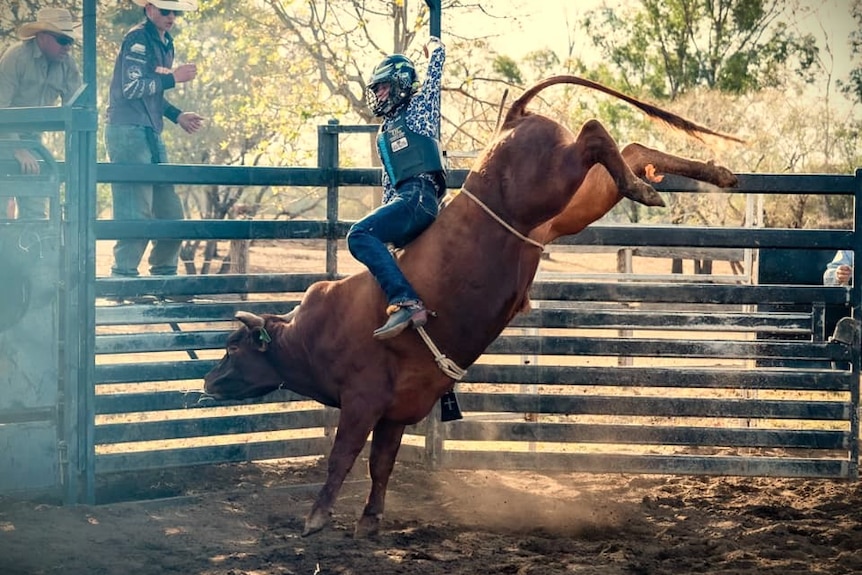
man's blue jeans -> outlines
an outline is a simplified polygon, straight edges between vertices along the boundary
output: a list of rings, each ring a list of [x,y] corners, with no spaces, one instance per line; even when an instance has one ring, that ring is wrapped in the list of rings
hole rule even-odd
[[[438,211],[437,191],[430,181],[420,178],[410,178],[398,187],[394,198],[354,224],[350,229],[346,238],[349,251],[355,258],[366,266],[381,286],[390,305],[421,299],[404,276],[386,245],[390,243],[400,249],[418,237],[436,218]]]
[[[184,219],[182,203],[171,184],[112,183],[113,214],[114,220],[144,220],[153,219],[180,220]],[[160,135],[143,126],[107,124],[105,131],[106,146],[111,163],[145,164],[167,163],[168,159],[164,143]],[[112,276],[135,277],[139,275],[138,266],[150,240],[144,239],[121,239],[116,242],[114,249],[114,263],[112,267]],[[153,247],[149,257],[150,275],[176,275],[181,240],[153,240]]]

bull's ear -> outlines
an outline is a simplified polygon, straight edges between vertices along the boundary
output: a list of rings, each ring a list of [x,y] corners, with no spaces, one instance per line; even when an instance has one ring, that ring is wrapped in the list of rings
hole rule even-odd
[[[252,338],[257,346],[258,351],[263,352],[267,350],[268,344],[272,341],[271,337],[265,328],[265,321],[262,317],[252,313],[243,311],[236,311],[235,318],[244,323],[251,333]]]
[[[257,345],[258,352],[264,352],[268,349],[268,345],[272,340],[272,339],[265,327],[261,326],[260,328],[251,330],[253,339]]]

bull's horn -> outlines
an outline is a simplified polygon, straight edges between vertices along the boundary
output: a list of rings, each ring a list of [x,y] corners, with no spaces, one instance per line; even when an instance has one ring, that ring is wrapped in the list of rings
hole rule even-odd
[[[263,318],[250,312],[242,311],[236,311],[235,318],[245,324],[249,329],[262,328],[264,327],[265,322]]]

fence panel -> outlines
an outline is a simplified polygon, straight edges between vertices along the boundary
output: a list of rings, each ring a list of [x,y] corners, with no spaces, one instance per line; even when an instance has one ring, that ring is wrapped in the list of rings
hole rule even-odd
[[[838,307],[851,316],[859,317],[859,289],[793,284],[760,285],[721,283],[709,276],[645,282],[623,275],[605,274],[592,279],[540,273],[531,293],[535,309],[516,318],[457,387],[465,420],[443,424],[428,419],[409,429],[400,456],[445,467],[850,477],[857,475],[859,346],[829,340],[823,310]],[[337,139],[341,126],[322,128],[320,171],[207,167],[170,166],[153,177],[190,183],[275,184],[281,181],[327,188],[326,220],[301,222],[96,222],[99,240],[129,237],[242,240],[318,241],[325,268],[308,273],[257,273],[126,280],[98,277],[94,286],[97,297],[95,438],[97,473],[275,457],[318,457],[326,454],[335,414],[286,390],[252,401],[214,404],[201,394],[202,377],[216,362],[236,311],[284,313],[295,306],[308,284],[338,277],[337,246],[350,224],[338,218],[338,187],[379,184],[378,170],[338,169]],[[703,254],[703,250],[855,249],[858,239],[854,231],[597,225],[559,243],[564,251],[593,247],[648,248]],[[858,194],[858,179],[851,176],[743,176],[737,193]],[[194,302],[115,306],[100,299],[141,294],[195,295]],[[698,189],[684,179],[669,177],[663,188],[686,193]],[[102,181],[140,177],[106,165]],[[792,358],[794,366],[764,366],[761,362]],[[798,306],[792,310],[758,308],[767,303]],[[457,188],[464,173],[454,173],[448,184]]]

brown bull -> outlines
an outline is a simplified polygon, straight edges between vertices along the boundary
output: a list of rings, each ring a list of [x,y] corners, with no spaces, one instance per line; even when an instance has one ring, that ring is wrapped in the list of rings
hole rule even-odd
[[[627,165],[611,137],[596,120],[586,122],[577,137],[554,120],[526,111],[526,105],[542,88],[561,83],[585,85],[626,100],[648,114],[686,131],[715,134],[679,117],[589,81],[571,76],[557,76],[537,84],[515,101],[487,149],[466,178],[464,189],[472,194],[458,194],[429,229],[403,251],[398,263],[427,306],[438,315],[425,327],[435,345],[461,368],[467,368],[481,355],[523,305],[542,250],[531,242],[539,242],[596,220],[624,196],[648,205],[664,205],[654,189],[636,176]],[[260,396],[285,387],[340,410],[337,434],[328,461],[328,476],[306,520],[303,536],[317,531],[327,524],[340,487],[372,430],[369,466],[372,487],[354,533],[359,537],[377,532],[384,508],[385,493],[406,426],[422,420],[454,382],[438,366],[429,350],[414,330],[382,343],[372,338],[372,331],[385,320],[386,298],[371,274],[364,272],[340,280],[315,283],[307,291],[299,308],[286,316],[236,313],[243,325],[229,336],[225,357],[205,378],[205,391],[219,399],[240,399]],[[701,176],[718,184],[730,183],[721,171],[706,170]],[[586,219],[569,219],[562,212],[568,205],[577,210],[586,205]],[[684,174],[696,163],[681,161]],[[581,187],[589,173],[592,188]],[[596,165],[604,166],[604,172],[590,171]],[[650,161],[661,166],[656,155]]]

